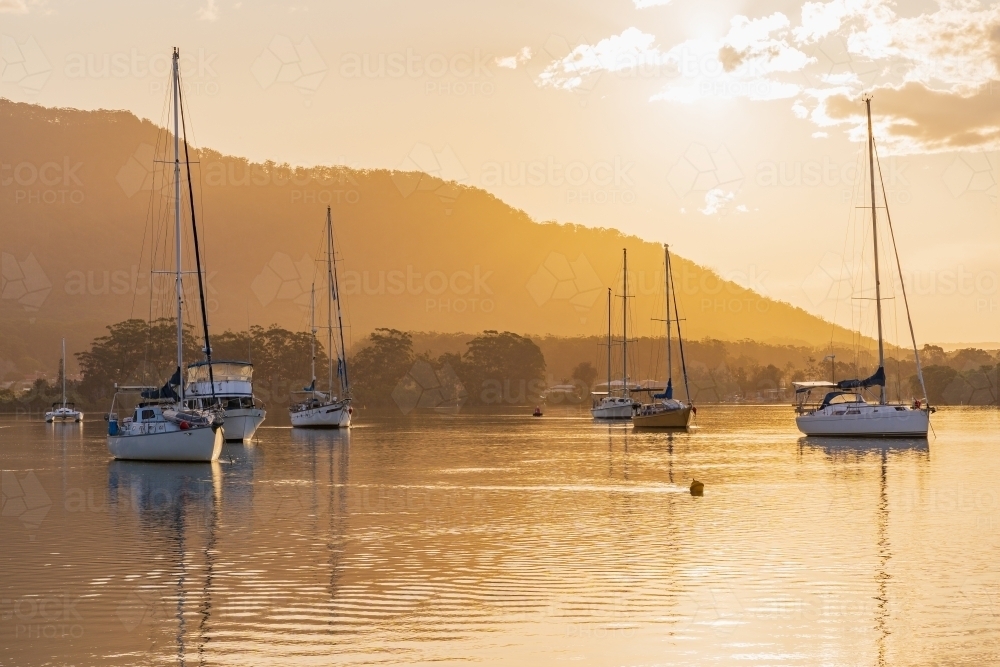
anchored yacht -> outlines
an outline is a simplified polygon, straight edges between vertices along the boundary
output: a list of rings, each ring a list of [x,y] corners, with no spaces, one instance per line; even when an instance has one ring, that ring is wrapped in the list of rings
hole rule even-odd
[[[877,157],[871,117],[871,97],[865,97],[868,129],[868,162],[874,280],[878,343],[878,367],[870,377],[862,379],[850,379],[837,382],[813,381],[793,383],[796,389],[796,424],[800,431],[811,436],[914,437],[927,437],[930,415],[935,410],[927,404],[925,386],[897,250],[883,184],[883,207],[877,206],[875,177]],[[895,268],[898,272],[920,387],[924,396],[910,404],[888,402],[887,398],[884,347],[882,301],[879,258],[879,231],[877,211],[884,207],[889,234],[895,253]],[[869,403],[863,396],[862,391],[876,388],[878,393],[877,403]],[[814,393],[823,393],[823,400],[817,404],[809,402]]]
[[[62,399],[61,403],[54,403],[51,410],[45,413],[45,420],[47,423],[60,422],[82,422],[83,418],[83,413],[75,409],[75,404],[67,401],[66,382],[66,368],[65,337],[62,340],[62,356],[61,365],[62,387]]]
[[[224,411],[224,421],[225,437],[226,441],[243,441],[251,439],[257,429],[264,420],[266,415],[263,404],[254,397],[252,380],[253,366],[250,362],[240,361],[213,361],[211,365],[212,375],[210,380],[208,362],[203,361],[189,365],[187,371],[185,401],[187,407],[192,408],[207,409],[219,404]]]

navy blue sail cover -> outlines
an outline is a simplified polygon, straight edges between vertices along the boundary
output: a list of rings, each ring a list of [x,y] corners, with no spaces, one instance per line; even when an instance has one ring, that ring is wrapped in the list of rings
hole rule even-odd
[[[884,368],[880,366],[873,375],[868,378],[861,380],[858,379],[844,380],[837,382],[838,389],[868,388],[874,386],[885,386],[886,382],[886,378]]]

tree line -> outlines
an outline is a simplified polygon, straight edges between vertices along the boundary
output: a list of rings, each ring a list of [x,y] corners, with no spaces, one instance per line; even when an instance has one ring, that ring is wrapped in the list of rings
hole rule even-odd
[[[590,349],[571,339],[536,339],[506,331],[488,330],[466,339],[459,349],[434,354],[416,349],[413,333],[382,327],[373,332],[348,358],[353,397],[358,407],[398,409],[404,413],[476,406],[524,405],[546,400],[546,388],[559,384],[572,390],[548,395],[547,401],[589,404],[590,391],[603,380],[603,362],[576,361]],[[731,343],[707,339],[685,344],[692,398],[699,403],[791,401],[791,383],[797,380],[863,377],[874,368],[874,359],[848,350],[837,350],[836,360],[825,358],[817,351],[743,341]],[[106,411],[116,384],[159,385],[173,374],[176,364],[176,331],[174,321],[129,319],[107,327],[107,333],[93,341],[89,350],[77,354],[82,378],[68,383],[69,400],[85,410]],[[310,382],[311,335],[273,325],[241,331],[228,330],[212,338],[213,359],[253,362],[255,394],[270,409],[288,405]],[[932,405],[964,404],[997,405],[1000,359],[995,352],[973,349],[946,352],[938,346],[925,345],[921,352],[926,391]],[[54,382],[38,379],[26,393],[0,390],[0,411],[42,411],[61,398],[61,367]],[[898,353],[886,362],[888,396],[905,401],[922,395],[913,357]],[[183,338],[185,360],[195,361],[203,358],[200,342],[189,325]],[[316,344],[317,387],[326,388],[328,359],[322,345]],[[559,359],[558,370],[547,366],[546,352]],[[681,380],[675,368],[674,385],[681,392]],[[662,344],[650,340],[650,350]],[[662,370],[650,374],[662,379]]]

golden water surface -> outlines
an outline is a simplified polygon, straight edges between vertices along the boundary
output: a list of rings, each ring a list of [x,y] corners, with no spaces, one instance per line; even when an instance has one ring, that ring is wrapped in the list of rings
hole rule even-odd
[[[402,419],[361,416],[349,434],[263,427],[255,443],[227,445],[218,464],[115,463],[107,456],[102,422],[48,425],[11,419],[0,422],[3,506],[0,526],[0,665],[270,664],[275,665],[479,663],[521,665],[984,665],[1000,663],[1000,414],[996,410],[944,409],[934,416],[935,437],[922,441],[817,440],[799,437],[789,407],[702,407],[692,433],[640,433],[625,425],[594,424],[586,413],[549,411],[546,416],[465,414]],[[687,491],[693,477],[706,484],[703,498]]]

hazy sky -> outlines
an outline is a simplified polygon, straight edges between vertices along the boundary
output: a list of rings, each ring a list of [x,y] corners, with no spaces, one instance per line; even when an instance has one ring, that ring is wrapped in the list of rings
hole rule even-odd
[[[491,191],[537,219],[610,226],[659,242],[758,291],[830,317],[830,290],[841,268],[859,147],[862,91],[873,91],[876,128],[904,272],[911,280],[917,329],[923,341],[1000,341],[1000,232],[997,197],[1000,131],[1000,7],[968,1],[695,2],[691,0],[602,0],[554,2],[448,2],[270,3],[206,0],[165,3],[39,0],[0,0],[0,96],[52,106],[123,109],[160,122],[171,46],[180,46],[197,141],[226,153],[303,165],[337,163],[358,167],[419,169]]]

